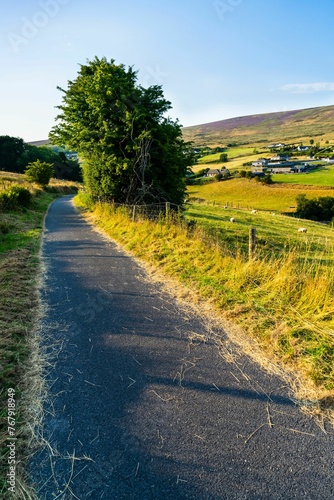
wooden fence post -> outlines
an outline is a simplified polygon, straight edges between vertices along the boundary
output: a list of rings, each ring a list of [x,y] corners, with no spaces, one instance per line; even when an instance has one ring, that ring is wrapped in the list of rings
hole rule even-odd
[[[135,222],[136,212],[136,207],[134,204],[133,208],[132,217],[132,221]]]
[[[169,217],[170,209],[170,202],[166,202],[165,207],[165,215],[167,219]]]
[[[249,233],[249,260],[253,260],[255,256],[256,244],[256,229],[254,228],[250,228]]]

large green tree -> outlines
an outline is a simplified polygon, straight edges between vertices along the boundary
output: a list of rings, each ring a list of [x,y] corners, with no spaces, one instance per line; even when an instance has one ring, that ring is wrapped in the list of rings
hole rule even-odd
[[[53,144],[63,145],[78,152],[83,161],[84,180],[88,189],[95,198],[118,202],[135,204],[168,201],[175,204],[182,204],[184,200],[186,171],[192,161],[192,157],[189,146],[183,141],[181,127],[178,122],[166,117],[166,113],[171,107],[171,103],[164,98],[161,86],[145,88],[137,84],[137,74],[132,67],[127,68],[123,65],[117,65],[114,60],[96,58],[81,66],[76,79],[68,82],[67,90],[59,88],[63,95],[56,126],[51,130],[50,137]]]

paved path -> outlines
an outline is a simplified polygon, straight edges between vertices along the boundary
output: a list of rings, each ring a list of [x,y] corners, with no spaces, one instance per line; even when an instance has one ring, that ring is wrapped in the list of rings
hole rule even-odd
[[[52,383],[45,421],[45,435],[60,454],[52,456],[45,450],[37,453],[30,467],[40,499],[185,499],[334,499],[334,436],[325,433],[310,419],[303,415],[290,399],[282,381],[261,371],[245,357],[232,364],[225,361],[211,339],[203,343],[189,342],[189,336],[208,334],[205,322],[180,308],[158,285],[149,281],[142,268],[130,257],[91,228],[72,206],[70,196],[54,201],[48,213],[44,241],[44,256],[47,266],[45,297],[49,305],[49,311],[43,325],[46,346],[55,363],[49,377]]]

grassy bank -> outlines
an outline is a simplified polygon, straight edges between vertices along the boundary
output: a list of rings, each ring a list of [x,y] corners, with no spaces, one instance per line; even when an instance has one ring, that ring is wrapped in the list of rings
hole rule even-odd
[[[24,176],[6,173],[0,173],[0,194],[10,190],[13,185],[27,188],[32,196],[31,202],[25,207],[19,205],[14,209],[0,211],[0,333],[0,412],[1,416],[0,441],[1,466],[0,471],[0,498],[32,498],[33,495],[25,484],[24,465],[27,455],[28,444],[32,436],[32,427],[35,413],[37,409],[32,402],[36,394],[33,386],[38,368],[34,363],[37,347],[34,343],[36,336],[36,324],[39,313],[39,305],[37,288],[40,269],[39,255],[44,216],[50,203],[59,195],[70,192],[75,192],[75,185],[71,186],[66,183],[53,181],[45,190],[26,181]],[[15,437],[16,483],[16,496],[8,492],[9,452],[8,443],[12,442],[10,437]],[[8,409],[13,409],[15,399],[15,425],[9,426],[8,415]],[[8,403],[8,393],[15,396]],[[11,431],[8,427],[14,428],[14,436],[10,436]]]
[[[182,222],[163,221],[155,222],[144,220],[134,222],[121,210],[114,211],[112,207],[99,203],[94,210],[96,223],[111,236],[140,258],[152,263],[164,273],[179,280],[202,296],[214,306],[221,316],[241,326],[246,333],[257,341],[266,355],[298,372],[308,386],[313,388],[319,399],[330,403],[334,396],[334,324],[333,320],[334,304],[334,272],[332,266],[324,265],[324,261],[327,257],[319,247],[318,259],[309,260],[311,253],[304,252],[303,256],[291,247],[289,251],[273,253],[264,252],[253,261],[249,261],[242,251],[231,251],[231,244],[221,236],[219,242],[203,227],[189,228]],[[79,196],[76,203],[84,205],[85,201]]]

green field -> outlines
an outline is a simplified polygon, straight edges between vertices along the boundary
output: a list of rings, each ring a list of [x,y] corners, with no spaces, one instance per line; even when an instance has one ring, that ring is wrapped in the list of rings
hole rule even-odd
[[[228,159],[231,160],[248,156],[258,158],[258,156],[264,153],[264,151],[258,150],[254,154],[254,147],[237,147],[233,148],[227,148],[224,152],[228,154]],[[222,152],[206,155],[199,159],[198,163],[202,164],[203,163],[219,162]]]
[[[226,205],[236,208],[254,209],[286,213],[291,213],[295,211],[296,205],[296,196],[305,193],[308,198],[324,196],[334,196],[334,188],[323,186],[310,186],[293,184],[293,185],[282,183],[267,186],[254,180],[238,178],[234,178],[226,181],[210,183],[211,184],[189,186],[187,191],[190,202],[200,201]],[[280,175],[278,179],[285,179],[286,175]]]
[[[231,253],[235,255],[240,252],[245,255],[248,253],[249,233],[249,228],[255,228],[257,233],[258,254],[268,258],[268,256],[281,256],[292,251],[298,253],[301,259],[306,257],[314,261],[320,261],[326,265],[333,262],[334,256],[334,231],[333,227],[310,221],[300,220],[291,216],[275,214],[265,211],[253,212],[245,209],[225,208],[220,205],[191,203],[187,208],[186,217],[197,221],[198,225],[210,231],[213,237],[217,242],[221,241],[228,245]],[[298,230],[301,226],[307,228],[307,233],[299,233]],[[230,222],[231,217],[235,219],[234,223]]]
[[[308,173],[302,174],[276,174],[272,176],[274,182],[288,184],[296,184],[308,186],[317,186],[330,187],[334,188],[334,165],[329,165],[331,166],[321,167],[314,171]]]

